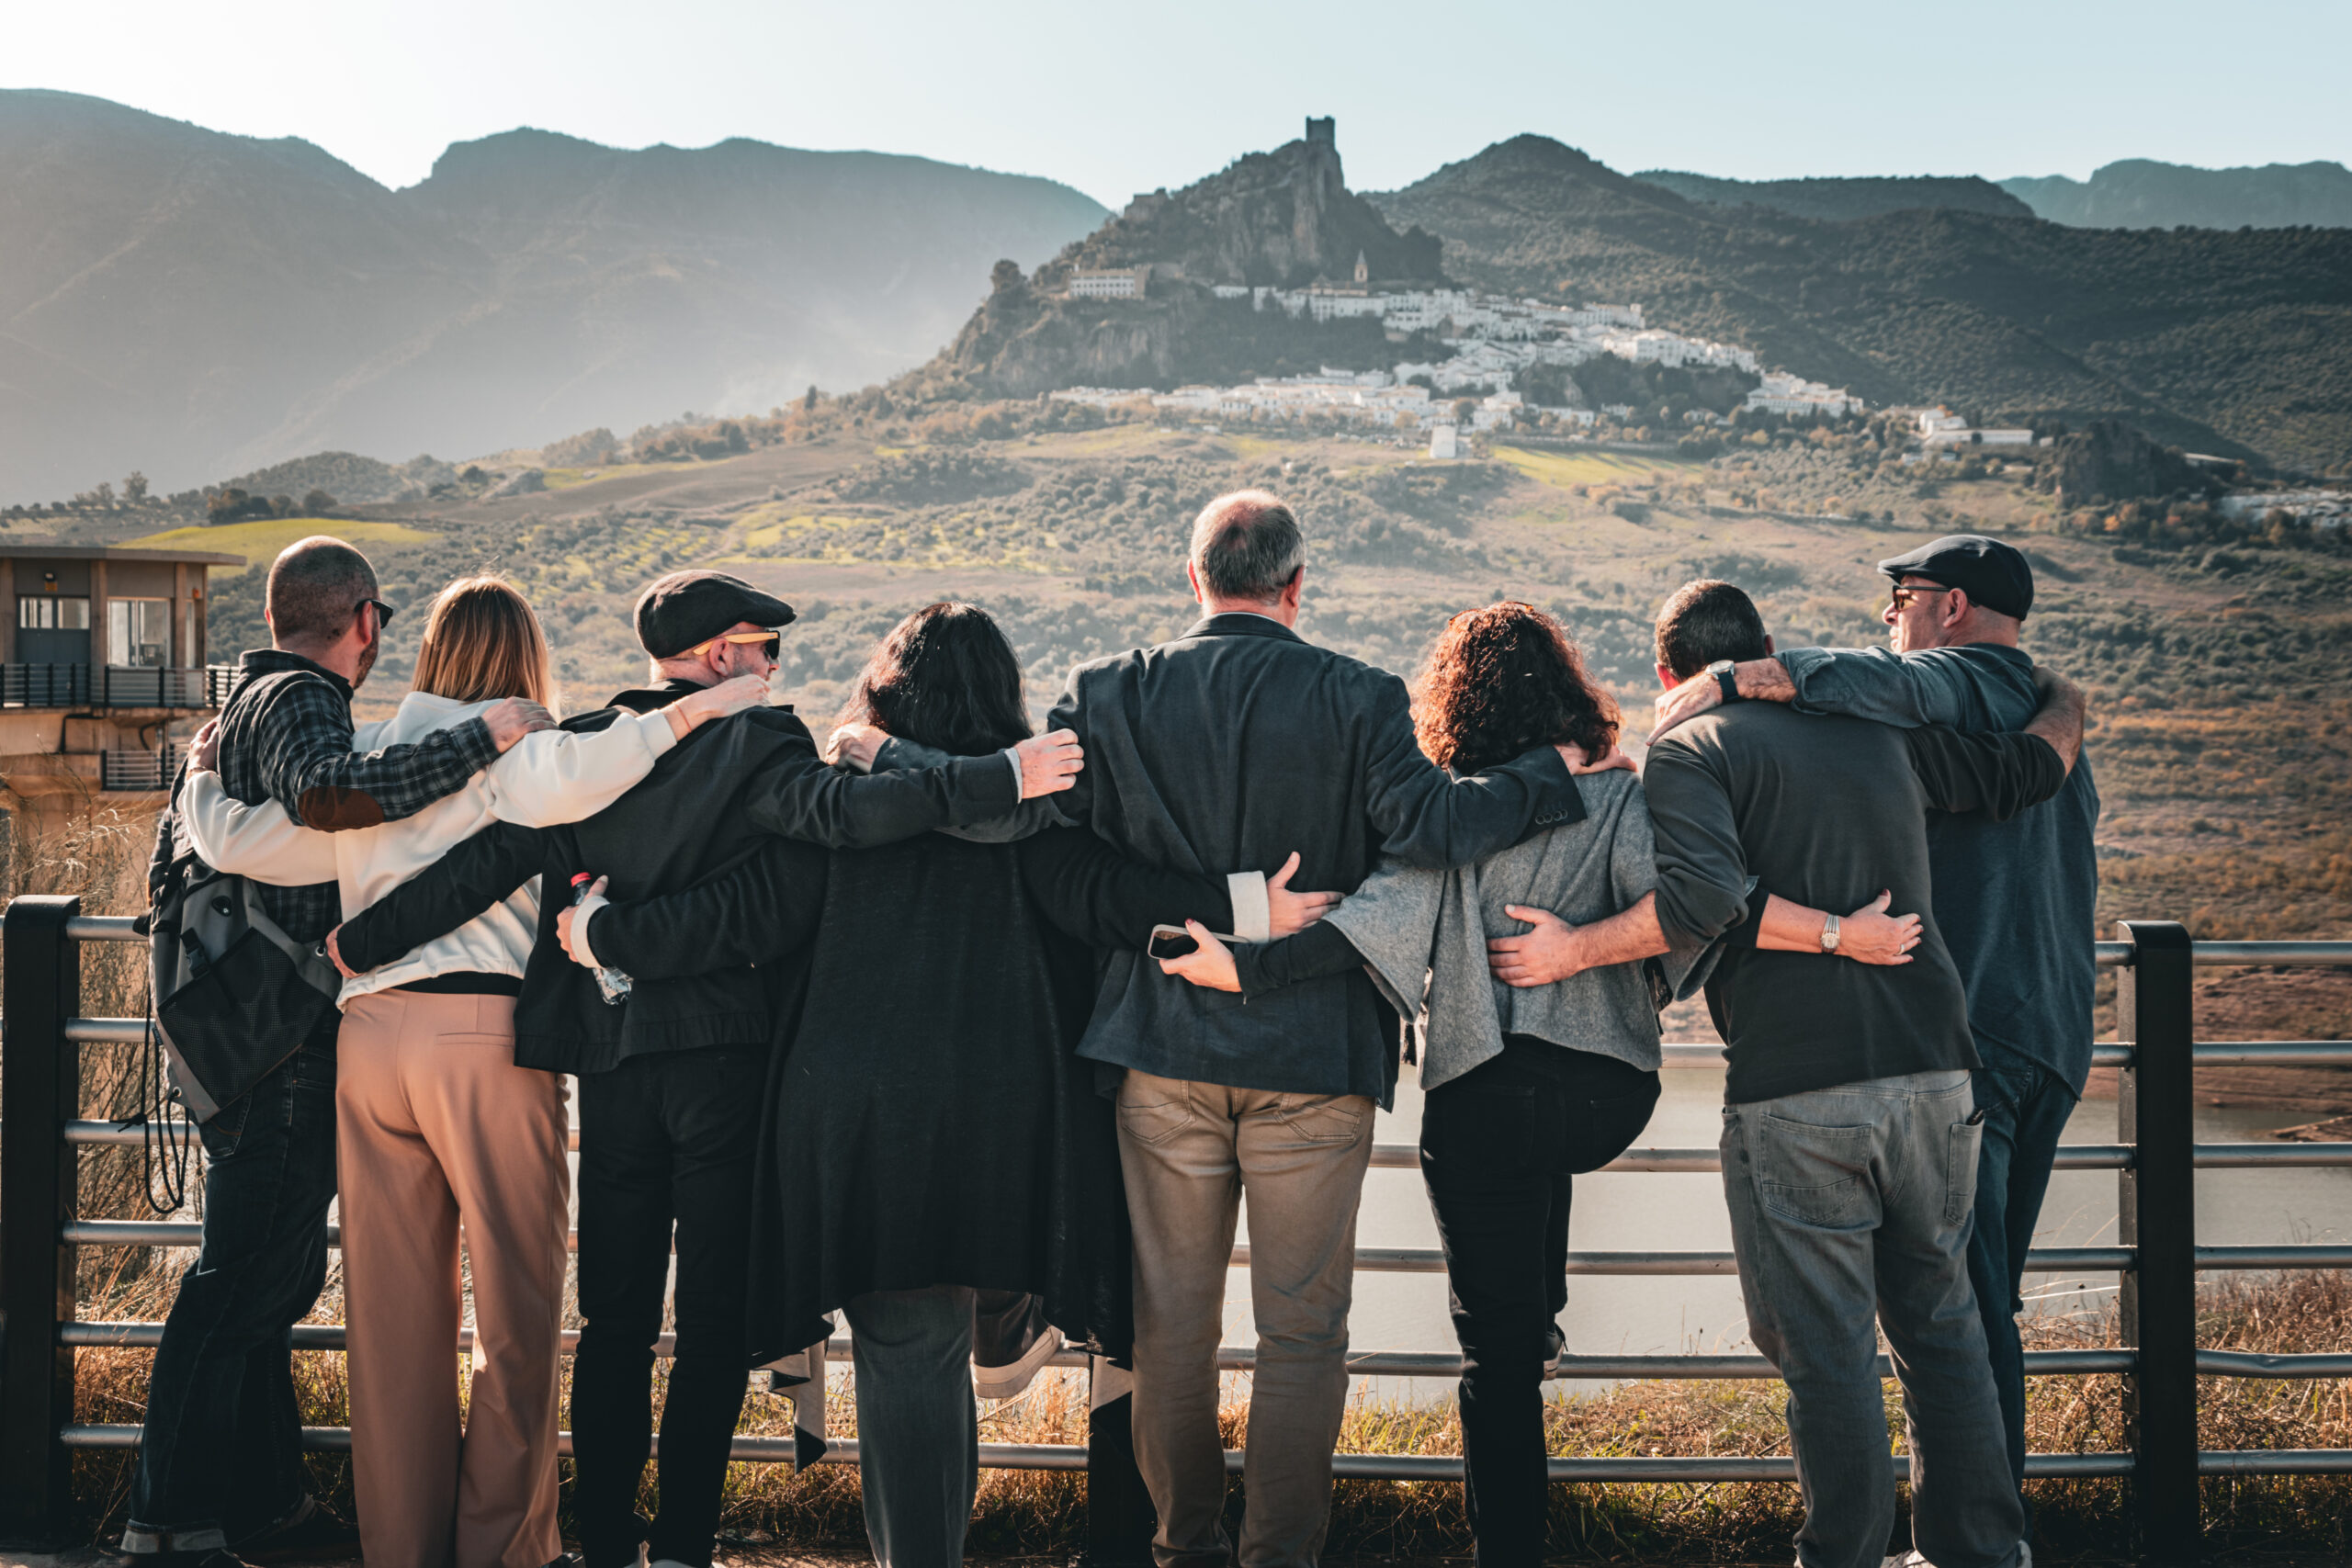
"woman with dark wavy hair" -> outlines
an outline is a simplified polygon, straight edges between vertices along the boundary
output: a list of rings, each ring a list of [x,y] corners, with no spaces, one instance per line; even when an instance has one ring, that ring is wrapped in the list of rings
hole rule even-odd
[[[1098,948],[1142,948],[1154,923],[1233,919],[1229,881],[1130,863],[1086,829],[1053,828],[1012,842],[933,833],[882,848],[842,852],[778,840],[732,874],[681,895],[607,906],[564,925],[572,953],[647,978],[754,963],[772,975],[784,998],[758,1156],[749,1289],[753,1364],[765,1364],[824,1341],[836,1310],[851,1322],[865,1521],[881,1568],[942,1568],[960,1561],[978,1475],[973,1316],[989,1296],[1029,1295],[1069,1340],[1125,1355],[1130,1332],[1128,1226],[1112,1110],[1075,1050],[1093,1003]],[[920,745],[968,755],[996,751],[1030,735],[1018,659],[996,622],[975,605],[940,602],[915,612],[888,634],[857,680],[844,715]],[[1278,874],[1266,891],[1276,931],[1292,931],[1327,899],[1287,893]]]
[[[1696,985],[1695,953],[1670,953],[1655,914],[1653,840],[1639,778],[1628,769],[1577,775],[1586,815],[1466,868],[1440,872],[1385,863],[1321,923],[1286,940],[1229,951],[1200,928],[1201,951],[1162,967],[1199,984],[1251,995],[1362,963],[1406,1019],[1419,1016],[1422,1169],[1444,1248],[1464,1368],[1459,1393],[1469,1505],[1480,1568],[1539,1564],[1544,1545],[1546,1471],[1541,1392],[1547,1367],[1561,1352],[1571,1179],[1616,1158],[1644,1129],[1659,1094],[1659,1007],[1668,987]],[[1505,602],[1456,615],[1437,640],[1418,680],[1415,723],[1425,753],[1464,775],[1545,743],[1568,742],[1599,758],[1617,740],[1618,711],[1556,618],[1529,604]]]

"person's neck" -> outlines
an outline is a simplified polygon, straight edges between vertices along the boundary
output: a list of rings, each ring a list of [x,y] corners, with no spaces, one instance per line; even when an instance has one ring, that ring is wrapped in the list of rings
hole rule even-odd
[[[661,662],[657,667],[662,681],[681,681],[704,689],[718,683],[718,677],[704,665],[698,662]]]
[[[1931,647],[1952,648],[1978,645],[1991,645],[2014,649],[2019,646],[2020,628],[2017,623],[1993,621],[1988,618],[1973,615],[1953,627]]]
[[[1295,610],[1287,610],[1280,600],[1269,602],[1230,601],[1210,599],[1201,601],[1204,615],[1212,617],[1224,615],[1245,614],[1272,620],[1287,627],[1295,628],[1297,616]]]
[[[358,651],[339,641],[334,644],[273,641],[274,649],[306,660],[339,676],[347,683],[356,685],[358,667]]]

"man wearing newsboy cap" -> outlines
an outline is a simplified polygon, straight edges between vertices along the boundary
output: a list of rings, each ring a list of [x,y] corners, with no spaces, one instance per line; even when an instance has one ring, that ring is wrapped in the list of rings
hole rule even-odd
[[[684,978],[636,980],[624,1006],[606,1006],[594,975],[568,957],[559,930],[575,873],[603,873],[616,899],[683,892],[738,864],[772,836],[845,848],[880,844],[1002,816],[1022,799],[1069,788],[1082,762],[1068,730],[942,767],[859,776],[829,767],[789,707],[763,707],[701,727],[662,757],[646,779],[595,818],[539,830],[496,823],[338,930],[331,941],[349,971],[371,969],[461,924],[538,875],[542,891],[537,938],[515,1005],[515,1065],[580,1076],[579,1303],[583,1321],[571,1388],[581,1553],[588,1568],[710,1565],[724,1472],[748,1378],[746,1291],[756,1135],[768,1064],[775,973],[744,966]],[[654,681],[564,725],[590,731],[738,675],[773,675],[791,606],[732,575],[693,570],[658,579],[638,599],[634,619]],[[674,1229],[676,1336],[661,1427],[658,1517],[647,1521],[634,1511],[650,1438],[650,1378],[672,1265]]]
[[[1976,1103],[1985,1116],[1969,1267],[2006,1420],[2011,1468],[2022,1489],[2024,1450],[2020,1282],[2060,1137],[2090,1069],[2096,927],[2098,795],[2086,751],[2057,796],[1999,824],[1974,814],[1937,818],[1928,828],[1934,913],[1963,982],[1972,1036],[1983,1066],[1975,1073]],[[1891,588],[1880,618],[1890,629],[1888,649],[1786,649],[1775,657],[1712,668],[1659,697],[1653,738],[1723,700],[1762,700],[1792,704],[1801,712],[1847,715],[1906,728],[1942,723],[1971,733],[2018,729],[2039,702],[2019,634],[2035,601],[2032,565],[2014,546],[1979,535],[1952,535],[1878,563]]]

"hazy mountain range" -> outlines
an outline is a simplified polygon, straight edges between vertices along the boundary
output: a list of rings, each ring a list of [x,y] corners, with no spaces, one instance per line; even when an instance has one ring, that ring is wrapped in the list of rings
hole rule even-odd
[[[909,157],[797,151],[739,139],[701,150],[619,151],[526,130],[450,147],[422,184],[393,192],[304,141],[232,137],[84,96],[0,90],[0,501],[54,496],[138,468],[170,490],[321,448],[458,455],[715,410],[766,409],[807,389],[862,386],[922,360],[956,331],[1000,256],[1038,261],[1093,228],[1106,209],[1068,186]]]
[[[2033,217],[2069,226],[2098,228],[2267,228],[2352,226],[2352,170],[2333,162],[2207,169],[2146,160],[2125,160],[2103,165],[2085,182],[2063,175],[2012,177],[1995,182],[1973,176],[1839,177],[1745,182],[1679,171],[1646,170],[1633,176],[1695,201],[1729,206],[1749,204],[1804,217],[1845,220],[1907,209],[1934,208],[2012,217]]]
[[[1085,321],[1042,303],[1025,271],[1164,261],[1253,282],[1346,275],[1361,253],[1376,279],[1446,274],[1499,290],[1644,302],[1662,324],[1749,344],[1773,362],[1885,400],[1965,400],[1982,409],[2125,414],[2170,441],[2324,466],[2352,451],[2352,230],[2237,226],[2351,221],[2341,165],[2208,172],[2147,164],[2109,165],[2087,182],[1912,178],[1739,183],[1666,171],[1628,178],[1548,138],[1520,137],[1368,202],[1344,187],[1336,146],[1249,155],[1167,204],[1149,197],[1119,218],[1067,186],[903,156],[796,151],[740,140],[700,150],[620,151],[527,129],[450,147],[422,184],[391,191],[306,141],[232,137],[84,96],[0,90],[0,502],[58,497],[139,467],[165,491],[323,449],[459,456],[701,413],[762,412],[814,384],[838,390],[889,378],[955,344],[917,380],[942,395],[1018,395],[1086,378],[1264,373],[1385,352],[1334,333],[1239,333],[1112,301]],[[2139,237],[2034,220],[2028,205],[2069,222],[2208,226]]]

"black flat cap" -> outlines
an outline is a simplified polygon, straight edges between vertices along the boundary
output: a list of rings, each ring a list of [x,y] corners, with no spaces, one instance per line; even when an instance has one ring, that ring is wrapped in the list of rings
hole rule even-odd
[[[705,569],[671,573],[648,585],[635,606],[635,626],[644,649],[656,660],[675,657],[741,624],[779,628],[797,618],[792,606],[732,575]]]
[[[1975,534],[1943,536],[1903,555],[1880,561],[1879,570],[1898,582],[1905,574],[1926,577],[1943,586],[1963,590],[1974,604],[2023,620],[2033,602],[2034,585],[2030,566],[2022,552],[2005,543]]]

